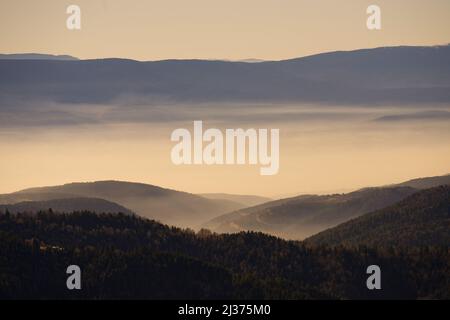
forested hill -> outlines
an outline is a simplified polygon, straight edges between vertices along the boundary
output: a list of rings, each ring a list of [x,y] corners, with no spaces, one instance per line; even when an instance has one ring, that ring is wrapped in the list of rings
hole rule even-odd
[[[153,185],[133,182],[108,180],[110,181],[101,181],[78,183],[71,183],[60,185],[27,189],[7,194],[0,194],[0,204],[13,204],[25,201],[46,201],[58,199],[62,199],[94,197],[118,204],[142,216],[159,221],[166,224],[194,228],[205,221],[224,213],[241,208],[245,205],[224,199],[209,199],[189,193],[168,189]],[[74,210],[58,210],[68,212],[82,210],[94,211],[98,213],[111,211],[101,211],[99,207],[94,207],[82,201],[75,206],[75,200],[72,206]],[[125,212],[120,209],[115,212]]]
[[[305,195],[268,202],[261,205],[242,209],[219,216],[205,223],[204,227],[217,232],[228,233],[250,230],[263,232],[289,239],[300,240],[364,214],[392,205],[412,194],[418,190],[408,187],[389,186],[391,187],[367,188],[344,194],[322,195]]]
[[[417,192],[398,203],[388,207],[362,216],[320,233],[305,241],[313,244],[357,246],[361,245],[376,246],[418,246],[435,245],[450,246],[450,185],[445,185]]]
[[[430,247],[401,252],[394,248],[380,251],[364,248],[352,250],[341,248],[310,248],[299,242],[286,241],[259,233],[242,233],[231,235],[215,235],[203,230],[196,234],[192,231],[173,228],[135,216],[120,214],[97,214],[89,212],[76,212],[69,214],[57,214],[50,212],[42,212],[35,214],[0,214],[0,298],[73,299],[77,298],[102,299],[108,298],[181,299],[216,299],[220,298],[253,299],[261,298],[282,299],[324,298],[337,299],[408,298],[450,298],[448,290],[448,271],[450,263],[450,254],[447,248]],[[383,290],[369,291],[366,286],[366,268],[373,263],[379,265],[383,273]],[[82,272],[82,291],[70,291],[66,289],[66,267],[73,264],[80,265]]]
[[[42,201],[24,201],[11,204],[0,204],[0,211],[4,211],[8,210],[10,213],[25,212],[37,212],[43,210],[50,210],[57,212],[68,212],[85,210],[89,210],[101,213],[114,213],[135,214],[128,209],[113,202],[97,198],[79,197],[75,198],[71,198],[53,199]]]

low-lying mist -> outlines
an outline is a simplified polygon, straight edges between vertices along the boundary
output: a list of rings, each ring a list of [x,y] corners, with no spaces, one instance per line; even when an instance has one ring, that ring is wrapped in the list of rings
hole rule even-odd
[[[415,177],[444,174],[448,172],[450,160],[450,106],[442,105],[421,107],[308,105],[286,104],[281,105],[237,103],[229,104],[173,104],[166,102],[148,104],[140,103],[126,104],[125,102],[106,105],[59,104],[35,101],[35,103],[0,107],[0,144],[2,151],[0,192],[5,193],[32,186],[59,184],[74,181],[88,181],[110,179],[145,182],[195,193],[216,192],[255,194],[278,197],[303,193],[325,193],[346,191],[370,185],[381,185]],[[171,132],[178,128],[192,130],[193,120],[202,120],[205,128],[231,129],[238,128],[280,128],[280,172],[274,176],[259,176],[258,166],[245,165],[177,166],[171,163],[170,152],[174,144],[170,139]]]

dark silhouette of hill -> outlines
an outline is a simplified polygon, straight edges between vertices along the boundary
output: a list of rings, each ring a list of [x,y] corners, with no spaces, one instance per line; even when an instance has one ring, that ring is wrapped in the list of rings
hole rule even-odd
[[[0,201],[5,204],[25,201],[48,200],[62,198],[89,197],[99,198],[114,202],[131,210],[139,215],[153,219],[172,225],[195,228],[203,222],[211,218],[241,207],[239,204],[225,200],[215,200],[209,199],[193,194],[163,188],[147,184],[116,181],[96,181],[98,182],[78,183],[72,183],[59,186],[44,187],[27,189],[10,194],[0,196]]]
[[[437,299],[448,299],[448,269],[450,262],[448,247],[429,247],[417,248],[412,251],[393,247],[388,250],[369,248],[348,249],[342,248],[310,247],[298,242],[286,241],[259,233],[242,233],[231,235],[217,235],[202,231],[195,233],[170,227],[132,215],[79,212],[68,214],[41,212],[36,214],[0,214],[0,298],[5,299],[237,299]],[[382,271],[383,290],[366,290],[366,268],[373,264],[379,265]],[[66,267],[73,264],[80,266],[82,273],[82,290],[69,291],[66,287]]]
[[[90,211],[100,213],[116,213],[133,214],[133,212],[128,209],[113,202],[97,198],[64,198],[60,199],[56,199],[44,201],[27,201],[10,204],[0,204],[0,211],[9,211],[10,213],[27,212],[36,212],[48,210],[50,209],[56,212]]]
[[[450,246],[450,186],[446,185],[420,191],[408,197],[395,205],[367,214],[320,233],[305,240],[308,244],[323,245],[334,245],[357,246],[361,245],[381,247],[398,246]]]
[[[119,59],[84,60],[80,61],[20,60],[0,60],[0,104],[13,105],[20,101],[41,101],[75,103],[110,103],[120,99],[145,101],[200,102],[231,102],[236,101],[269,102],[314,102],[338,104],[369,104],[386,103],[411,104],[448,103],[450,99],[450,45],[429,47],[388,47],[341,52],[332,52],[296,59],[255,63],[197,60],[170,60],[147,62]]]

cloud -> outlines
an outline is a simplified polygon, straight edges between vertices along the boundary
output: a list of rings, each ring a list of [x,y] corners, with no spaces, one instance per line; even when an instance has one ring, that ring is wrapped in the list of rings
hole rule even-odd
[[[430,111],[425,111],[410,113],[399,114],[391,115],[387,115],[377,118],[373,121],[382,122],[396,122],[405,121],[428,120],[444,120],[442,121],[450,120],[450,112],[442,110],[434,110]]]

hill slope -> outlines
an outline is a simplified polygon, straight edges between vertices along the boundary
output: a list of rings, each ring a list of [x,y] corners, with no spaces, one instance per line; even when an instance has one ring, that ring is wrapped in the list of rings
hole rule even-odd
[[[260,231],[290,239],[303,239],[359,216],[394,204],[421,189],[450,184],[450,175],[439,176],[414,179],[399,184],[370,188],[366,188],[345,194],[323,195],[305,195],[268,202],[261,205],[245,208],[219,216],[205,223],[203,227],[222,233],[237,232],[247,230]]]
[[[450,174],[447,175],[430,177],[429,177],[413,179],[396,185],[399,186],[404,186],[411,187],[417,189],[426,189],[441,185],[450,185]]]
[[[291,239],[301,239],[358,216],[394,203],[415,192],[415,189],[407,187],[390,187],[386,188],[368,188],[346,194],[324,195],[306,195],[269,202],[261,205],[243,209],[220,216],[204,224],[205,227],[217,232],[236,232],[247,230],[260,231]]]
[[[169,224],[179,226],[196,228],[201,223],[211,218],[242,206],[235,203],[223,200],[212,200],[188,193],[163,188],[146,184],[115,181],[96,181],[98,182],[80,183],[72,183],[59,186],[44,187],[27,189],[10,194],[4,195],[0,195],[0,203],[7,204],[15,203],[25,201],[47,200],[63,198],[93,197],[108,200],[130,209],[139,215],[160,221]]]
[[[306,240],[307,243],[323,245],[347,245],[356,246],[360,245],[373,246],[426,246],[437,245],[450,247],[450,186],[446,185],[417,192],[397,204],[362,216],[320,233]]]

